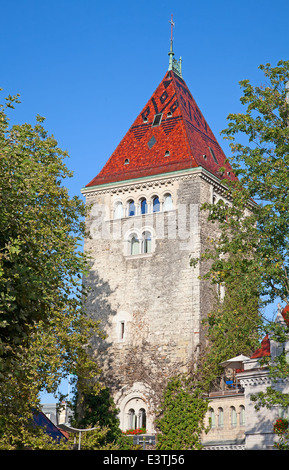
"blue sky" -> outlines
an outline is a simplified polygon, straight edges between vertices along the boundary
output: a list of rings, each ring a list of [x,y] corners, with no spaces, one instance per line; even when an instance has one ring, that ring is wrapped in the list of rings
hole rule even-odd
[[[1,61],[0,85],[4,90],[1,95],[20,93],[22,102],[13,113],[13,121],[34,123],[36,114],[46,117],[46,127],[57,139],[61,147],[69,152],[68,167],[74,171],[74,178],[66,183],[72,194],[81,195],[80,191],[100,170],[163,78],[168,67],[168,55],[170,36],[169,18],[174,14],[174,49],[176,58],[182,56],[184,78],[205,117],[226,152],[227,144],[218,134],[225,128],[227,114],[240,110],[240,90],[238,82],[246,77],[258,85],[263,78],[258,66],[262,63],[276,64],[279,59],[288,59],[288,36],[289,2],[285,0],[234,0],[202,1],[198,0],[158,1],[147,0],[143,2],[127,0],[51,0],[44,2],[33,0],[1,0],[1,18],[0,39]]]
[[[1,101],[9,94],[21,93],[21,103],[11,115],[16,123],[28,122],[34,124],[37,113],[46,118],[46,129],[55,136],[61,148],[67,150],[70,156],[66,163],[74,173],[74,177],[66,182],[71,194],[81,196],[80,191],[101,169],[167,72],[170,35],[169,21],[173,13],[175,23],[174,34],[174,45],[175,57],[183,59],[183,77],[219,142],[228,155],[228,146],[218,134],[227,126],[226,118],[229,113],[241,111],[239,80],[248,79],[255,85],[263,84],[263,76],[257,66],[268,62],[274,65],[280,60],[288,60],[288,36],[289,2],[285,0],[229,0],[193,0],[141,1],[121,0],[51,0],[47,2],[32,0],[1,0],[1,22],[0,35],[1,69],[0,73]]]

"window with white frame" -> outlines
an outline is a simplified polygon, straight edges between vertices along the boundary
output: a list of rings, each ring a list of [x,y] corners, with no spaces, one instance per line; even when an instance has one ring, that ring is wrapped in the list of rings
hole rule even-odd
[[[140,252],[140,243],[137,234],[132,234],[130,240],[130,254],[133,255],[138,255]]]
[[[143,238],[142,241],[143,243],[142,248],[142,252],[145,253],[151,253],[152,249],[152,237],[150,232],[149,231],[145,231],[143,234]]]
[[[129,200],[128,202],[127,211],[128,209],[128,214],[126,215],[131,216],[137,215],[136,214],[136,210],[134,200]]]
[[[223,428],[224,424],[224,413],[223,408],[218,408],[218,427]]]
[[[142,198],[140,201],[140,210],[141,214],[146,214],[148,211],[148,206],[146,198]]]
[[[126,255],[144,255],[152,253],[153,249],[153,239],[152,232],[148,229],[143,229],[143,231],[141,232],[136,231],[130,234],[127,239],[128,241],[128,248],[126,251]]]
[[[160,210],[160,203],[159,198],[158,196],[154,196],[153,199],[152,203],[153,207],[153,212],[159,212]]]
[[[236,410],[234,406],[232,406],[231,409],[231,425],[232,427],[236,427],[237,425],[237,415]]]
[[[209,416],[210,422],[210,426],[212,429],[216,427],[216,422],[214,409],[212,408],[210,408],[210,412]]]
[[[241,404],[239,411],[239,417],[240,425],[243,426],[245,425],[245,407],[242,405]]]
[[[115,204],[114,209],[114,217],[115,219],[119,219],[123,217],[123,207],[122,202],[119,201]]]
[[[163,210],[166,211],[171,210],[173,209],[173,205],[172,198],[171,194],[168,193],[164,195]]]

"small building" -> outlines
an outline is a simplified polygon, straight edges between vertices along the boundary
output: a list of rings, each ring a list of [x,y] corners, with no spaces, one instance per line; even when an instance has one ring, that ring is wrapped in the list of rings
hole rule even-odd
[[[231,359],[221,364],[224,368],[224,374],[219,379],[218,385],[211,390],[208,397],[210,401],[209,409],[206,416],[205,424],[210,427],[209,433],[203,433],[202,442],[205,450],[245,450],[245,444],[246,419],[245,398],[245,394],[243,389],[237,379],[236,372],[242,370],[244,361],[250,358],[242,355]]]
[[[70,422],[70,420],[73,414],[72,410],[68,407],[66,402],[62,402],[61,407],[58,407],[56,403],[48,404],[42,404],[41,409],[42,407],[42,411],[51,422],[56,426],[60,424],[66,423]]]
[[[206,425],[210,427],[209,433],[203,435],[202,442],[205,450],[272,450],[278,439],[274,432],[273,426],[278,418],[288,417],[288,410],[276,405],[269,409],[263,406],[258,412],[255,408],[255,402],[251,400],[252,395],[261,392],[266,392],[267,388],[273,385],[269,372],[269,367],[261,364],[261,359],[267,356],[272,360],[284,350],[289,352],[289,340],[283,344],[276,343],[268,333],[263,339],[260,348],[255,351],[251,357],[241,356],[229,360],[223,363],[224,369],[224,375],[220,383],[219,387],[209,393],[210,404],[206,419]],[[289,394],[289,377],[278,380],[274,385],[274,389]],[[279,309],[275,322],[288,325],[288,318],[289,306],[283,309]]]

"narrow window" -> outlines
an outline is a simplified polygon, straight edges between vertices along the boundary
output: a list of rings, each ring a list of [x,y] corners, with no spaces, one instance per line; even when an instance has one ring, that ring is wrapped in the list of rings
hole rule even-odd
[[[141,201],[141,214],[146,214],[148,210],[148,207],[147,202],[145,198],[144,197]]]
[[[211,428],[215,428],[216,426],[215,413],[213,409],[211,407],[210,412],[210,426]]]
[[[166,194],[164,197],[164,199],[163,210],[166,211],[173,209],[172,198],[173,197],[169,194]]]
[[[121,202],[119,202],[115,205],[114,212],[114,218],[117,219],[122,218],[123,216],[123,207]]]
[[[210,147],[209,148],[210,152],[216,164],[217,162],[218,164],[218,161],[215,154],[213,149]]]
[[[130,200],[128,203],[128,215],[130,216],[134,216],[135,214],[135,204],[133,200]]]
[[[156,195],[156,197],[154,197],[153,202],[153,212],[159,212],[160,210],[160,204],[159,199]]]
[[[123,320],[121,323],[120,321],[120,339],[123,340],[124,338],[125,324]]]
[[[151,233],[149,232],[144,232],[143,237],[143,252],[146,253],[150,253],[151,251]]]
[[[130,409],[128,413],[128,428],[131,429],[136,429],[136,418],[135,411],[134,409]]]
[[[218,427],[223,427],[224,425],[224,413],[222,408],[219,408],[218,411]]]
[[[139,428],[146,428],[146,413],[145,409],[141,408],[139,411]]]
[[[231,407],[231,425],[232,427],[236,427],[237,423],[237,415],[235,407]]]
[[[155,127],[160,125],[162,117],[162,114],[156,114],[154,117],[153,124],[152,122],[152,127]]]
[[[139,241],[136,235],[134,235],[131,239],[131,255],[135,255],[139,254]]]
[[[242,404],[240,407],[240,425],[243,426],[245,425],[245,408]]]

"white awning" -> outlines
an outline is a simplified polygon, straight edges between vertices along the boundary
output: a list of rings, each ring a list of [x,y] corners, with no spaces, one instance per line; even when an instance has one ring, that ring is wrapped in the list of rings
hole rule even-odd
[[[238,368],[242,368],[243,364],[243,362],[250,359],[250,358],[244,355],[240,355],[228,360],[221,363],[219,364],[224,367]]]

